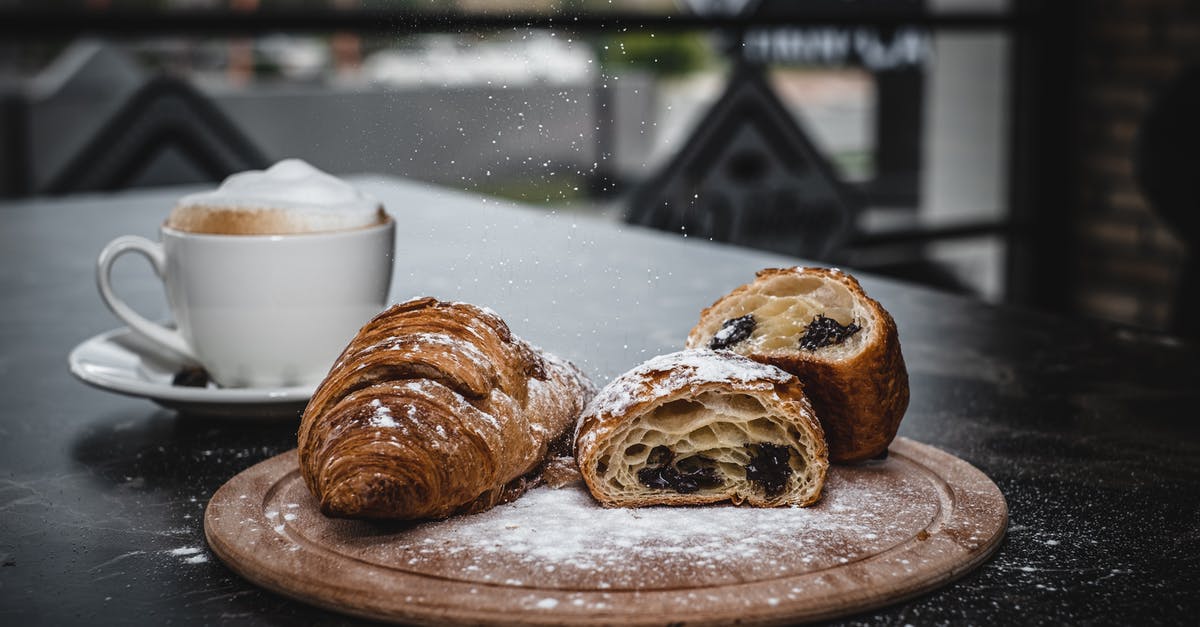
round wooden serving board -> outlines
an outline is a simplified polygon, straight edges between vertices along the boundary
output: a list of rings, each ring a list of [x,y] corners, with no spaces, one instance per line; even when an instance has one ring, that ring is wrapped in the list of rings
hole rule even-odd
[[[332,519],[322,516],[300,477],[295,451],[269,459],[239,474],[218,490],[206,509],[205,530],[210,547],[231,568],[257,584],[305,602],[368,618],[423,624],[587,625],[718,624],[775,624],[824,619],[886,605],[940,587],[982,563],[998,546],[1007,525],[1007,504],[995,484],[968,463],[927,445],[901,438],[893,442],[887,461],[831,468],[821,502],[811,507],[763,509],[725,505],[675,508],[605,509],[596,504],[581,484],[559,489],[537,488],[513,502],[476,515],[423,523],[387,524]]]

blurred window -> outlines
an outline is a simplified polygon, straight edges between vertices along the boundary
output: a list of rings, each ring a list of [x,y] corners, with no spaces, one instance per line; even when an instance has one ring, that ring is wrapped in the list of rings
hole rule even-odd
[[[658,0],[422,1],[342,0],[19,0],[7,3],[39,33],[0,42],[0,73],[32,87],[21,90],[36,121],[18,149],[27,191],[37,191],[126,96],[123,91],[71,93],[97,119],[66,132],[54,121],[75,109],[53,98],[87,62],[71,68],[66,61],[85,39],[149,77],[157,73],[182,78],[211,100],[268,160],[298,156],[337,174],[369,172],[402,176],[547,207],[622,219],[637,189],[659,174],[694,136],[733,78],[749,66],[761,68],[772,91],[854,199],[853,233],[826,261],[914,278],[996,299],[1004,297],[1008,188],[1011,25],[1005,0]],[[204,174],[170,175],[186,167],[186,156],[167,154],[135,180],[142,184],[172,183]]]

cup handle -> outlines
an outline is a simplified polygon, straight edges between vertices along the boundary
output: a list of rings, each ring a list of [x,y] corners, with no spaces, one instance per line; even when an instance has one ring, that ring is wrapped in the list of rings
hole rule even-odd
[[[165,280],[166,258],[162,245],[139,236],[127,235],[112,240],[101,252],[97,261],[96,280],[101,296],[105,303],[116,316],[128,325],[131,330],[145,339],[194,361],[196,357],[179,332],[150,321],[135,311],[116,295],[111,285],[111,267],[116,258],[127,252],[137,252],[149,260],[157,276]]]

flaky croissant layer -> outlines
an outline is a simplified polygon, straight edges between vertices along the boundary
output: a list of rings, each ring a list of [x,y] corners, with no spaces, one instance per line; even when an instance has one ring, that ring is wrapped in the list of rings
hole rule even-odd
[[[352,340],[314,394],[303,415],[298,438],[301,475],[326,515],[357,518],[424,519],[481,511],[519,496],[535,479],[551,444],[565,435],[594,391],[586,376],[568,362],[542,352],[512,334],[498,314],[472,305],[425,298],[395,305],[366,324]]]
[[[579,468],[593,496],[606,506],[689,505],[728,501],[766,507],[811,504],[820,498],[828,462],[823,432],[804,393],[802,384],[792,375],[774,366],[761,364],[727,351],[690,350],[656,357],[615,379],[595,397],[582,416],[576,439]]]
[[[797,267],[760,270],[753,281],[737,288],[705,309],[686,340],[688,348],[709,347],[726,349],[787,371],[799,377],[820,419],[833,462],[859,462],[886,454],[888,445],[894,439],[909,402],[908,376],[894,319],[879,303],[866,295],[856,278],[835,269]]]

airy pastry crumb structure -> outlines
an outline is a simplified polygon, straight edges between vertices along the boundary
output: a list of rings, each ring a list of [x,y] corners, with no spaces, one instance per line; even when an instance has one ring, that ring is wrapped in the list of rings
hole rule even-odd
[[[725,352],[694,350],[659,356],[620,376],[603,389],[584,412],[576,438],[579,466],[592,494],[605,506],[678,505],[729,501],[757,506],[808,505],[819,499],[828,462],[821,429],[797,379],[784,371]]]
[[[709,348],[733,350],[742,355],[796,350],[807,337],[811,321],[822,318],[831,319],[843,328],[872,323],[874,316],[865,303],[856,300],[846,284],[812,272],[787,272],[771,276],[768,280],[756,283],[736,298],[724,298],[711,307],[689,337],[689,347],[708,339]],[[852,332],[841,342],[826,344],[826,356],[832,358],[857,352],[868,334]],[[726,321],[742,319],[751,316],[753,328],[744,340],[731,342],[739,333],[730,329],[747,328],[750,323],[734,324],[721,329]],[[711,346],[715,338],[717,345]]]
[[[729,350],[763,363],[775,365],[797,376],[803,383],[825,431],[831,462],[855,462],[883,455],[896,433],[909,399],[907,375],[893,318],[878,303],[867,296],[856,279],[837,270],[820,268],[794,268],[761,270],[754,281],[732,291],[705,310],[687,338],[687,346]]]

